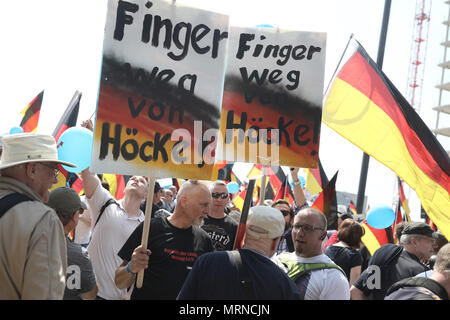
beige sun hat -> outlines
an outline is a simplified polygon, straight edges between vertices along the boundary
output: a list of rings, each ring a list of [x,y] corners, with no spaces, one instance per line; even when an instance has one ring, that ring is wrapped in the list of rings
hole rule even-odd
[[[54,162],[75,168],[77,165],[67,162],[58,160],[58,154],[55,140],[53,136],[33,133],[20,133],[18,134],[9,134],[2,137],[3,150],[0,162],[0,170],[10,167],[31,162]]]

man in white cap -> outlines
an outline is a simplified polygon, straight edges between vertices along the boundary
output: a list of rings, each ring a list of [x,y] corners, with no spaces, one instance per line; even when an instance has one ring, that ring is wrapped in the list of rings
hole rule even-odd
[[[57,149],[55,139],[48,135],[29,133],[7,135],[2,137],[3,151],[0,166],[0,280],[1,287],[0,299],[61,299],[64,293],[66,269],[67,262],[65,237],[63,227],[54,210],[44,204],[48,200],[50,187],[57,182],[58,164],[77,167],[73,164],[58,160]]]
[[[270,259],[274,254],[285,228],[285,222],[283,216],[278,209],[265,206],[251,207],[249,214],[243,248],[238,250],[213,252],[203,255],[197,259],[178,296],[178,300],[205,299],[248,299],[271,300],[300,299],[300,293],[293,281],[289,279],[285,272],[274,263]]]

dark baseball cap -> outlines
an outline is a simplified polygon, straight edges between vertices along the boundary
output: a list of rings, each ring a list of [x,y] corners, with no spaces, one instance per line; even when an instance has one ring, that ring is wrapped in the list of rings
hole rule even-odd
[[[75,190],[67,187],[59,187],[50,192],[49,199],[47,205],[56,210],[60,214],[67,217],[72,217],[75,212],[80,209],[86,210],[87,208],[86,204],[82,201],[79,196]]]
[[[439,237],[438,233],[434,232],[432,228],[427,224],[423,222],[409,222],[404,228],[402,232],[402,235],[406,234],[413,235],[421,235],[436,239]]]

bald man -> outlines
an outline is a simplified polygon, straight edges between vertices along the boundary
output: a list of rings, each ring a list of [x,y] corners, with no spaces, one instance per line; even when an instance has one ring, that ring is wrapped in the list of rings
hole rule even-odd
[[[148,249],[144,249],[140,246],[142,238],[143,222],[139,225],[126,242],[118,254],[123,261],[122,265],[116,270],[115,281],[117,287],[121,289],[131,287],[135,282],[137,273],[141,270],[145,270],[143,285],[140,289],[135,288],[131,296],[131,300],[146,299],[175,299],[196,259],[201,255],[207,252],[213,251],[213,246],[209,235],[200,228],[211,207],[211,194],[207,186],[195,180],[191,180],[184,183],[177,194],[177,203],[173,214],[168,217],[157,217],[151,219],[148,243]]]

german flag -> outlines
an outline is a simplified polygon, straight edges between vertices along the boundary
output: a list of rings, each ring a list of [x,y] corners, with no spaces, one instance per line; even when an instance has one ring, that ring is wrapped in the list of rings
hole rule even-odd
[[[401,211],[401,204],[402,203],[398,202],[396,211],[396,215],[393,225],[392,223],[392,228],[393,232],[395,232],[396,226],[400,223],[404,221],[404,219],[403,215]]]
[[[306,172],[306,177],[305,186],[311,195],[319,194],[328,183],[329,182],[327,177],[324,171],[319,158],[318,163],[318,167],[315,169],[304,169],[305,174]]]
[[[376,229],[372,227],[365,220],[362,224],[365,232],[361,240],[367,248],[371,255],[373,255],[375,251],[383,245],[388,243],[392,243],[390,239],[392,232],[390,227],[385,229]]]
[[[427,213],[445,236],[450,237],[450,195],[450,160],[448,155],[430,130],[392,83],[369,56],[360,44],[354,41],[355,49],[336,74],[328,92],[324,105],[322,120],[328,126],[357,146],[365,152],[392,170],[415,191]]]
[[[337,178],[338,173],[337,171],[331,180],[325,187],[319,195],[314,202],[311,207],[315,208],[324,213],[327,218],[328,222],[328,229],[332,229],[337,230],[337,211],[336,194],[335,185]]]
[[[81,92],[76,91],[60,120],[54,130],[53,135],[56,141],[58,141],[62,133],[69,128],[76,126],[77,121],[78,117],[80,101],[81,97]]]
[[[124,194],[125,184],[125,180],[123,175],[117,174],[103,174],[103,179],[107,181],[109,185],[109,190],[112,196],[117,200],[119,200],[123,198]]]
[[[23,116],[22,120],[20,124],[24,132],[36,132],[38,124],[39,119],[40,111],[42,105],[44,90],[36,96],[21,112],[22,116]]]
[[[353,202],[354,201],[350,201],[348,208],[351,214],[356,215],[357,215],[357,210]]]
[[[397,176],[398,183],[399,201],[399,202],[403,208],[404,212],[405,212],[406,218],[408,222],[412,222],[411,221],[410,214],[409,216],[410,210],[408,204],[408,202],[405,196],[403,187],[401,179],[398,177]]]
[[[211,181],[220,180],[228,182],[232,182],[232,181],[237,183],[242,186],[242,183],[233,171],[234,164],[235,163],[221,160],[214,164],[212,176]]]
[[[282,199],[290,203],[291,204],[293,203],[295,198],[294,197],[293,192],[290,186],[287,175],[281,187],[278,191],[274,199],[274,201],[276,201],[280,199]]]
[[[79,105],[81,97],[81,92],[76,91],[74,95],[68,105],[64,113],[60,119],[53,132],[53,136],[58,146],[59,139],[63,132],[72,127],[76,126],[79,110]],[[82,182],[78,175],[74,173],[71,173],[66,170],[60,165],[59,166],[60,173],[57,178],[58,182],[52,186],[51,190],[61,187],[65,186],[75,189],[80,196],[84,193]]]

